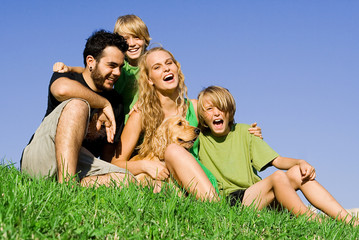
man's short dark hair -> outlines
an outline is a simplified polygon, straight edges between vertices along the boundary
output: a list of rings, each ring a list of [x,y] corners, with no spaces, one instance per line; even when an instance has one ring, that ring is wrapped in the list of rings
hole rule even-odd
[[[103,51],[106,47],[111,46],[115,46],[125,54],[128,49],[128,45],[126,41],[121,35],[103,30],[99,30],[99,31],[94,32],[87,40],[85,48],[83,54],[85,67],[87,64],[86,59],[89,55],[93,56],[98,62],[101,57]]]

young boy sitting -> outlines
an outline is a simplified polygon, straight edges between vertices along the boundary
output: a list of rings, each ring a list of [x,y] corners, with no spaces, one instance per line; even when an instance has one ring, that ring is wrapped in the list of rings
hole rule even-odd
[[[337,218],[348,223],[353,218],[330,194],[326,189],[315,180],[315,170],[307,161],[280,156],[261,139],[248,133],[249,124],[234,124],[234,116],[236,108],[234,98],[227,89],[216,86],[211,86],[200,92],[198,99],[198,111],[200,126],[202,132],[199,137],[200,143],[199,157],[202,163],[214,174],[217,179],[221,194],[228,197],[233,205],[239,202],[246,206],[254,205],[259,210],[276,201],[295,215],[306,215],[313,219],[317,216],[308,209],[297,194],[296,190],[300,189],[311,204],[333,218]],[[263,180],[257,175],[257,171],[261,171],[272,165],[287,172],[277,171]],[[354,225],[359,225],[358,220],[353,220]]]

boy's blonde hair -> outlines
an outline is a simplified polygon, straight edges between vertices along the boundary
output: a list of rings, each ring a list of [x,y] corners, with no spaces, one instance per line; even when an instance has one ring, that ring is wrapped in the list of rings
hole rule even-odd
[[[149,33],[148,29],[144,22],[143,23],[142,19],[135,15],[123,15],[125,16],[120,16],[115,23],[114,32],[120,34],[118,35],[128,34],[139,37],[141,39],[145,41],[146,47],[149,45],[151,39]]]
[[[231,127],[234,123],[234,117],[236,109],[236,106],[235,101],[232,95],[229,91],[228,89],[222,87],[216,86],[210,86],[200,92],[198,96],[198,100],[197,109],[199,121],[199,127],[203,132],[208,130],[208,126],[206,124],[203,117],[205,110],[203,104],[204,99],[205,97],[212,102],[212,104],[216,107],[221,111],[229,114],[229,127]]]

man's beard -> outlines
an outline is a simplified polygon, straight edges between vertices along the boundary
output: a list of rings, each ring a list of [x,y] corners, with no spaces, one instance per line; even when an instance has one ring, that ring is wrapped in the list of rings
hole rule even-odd
[[[104,87],[104,84],[106,77],[104,77],[98,69],[97,66],[97,64],[91,73],[91,77],[97,89],[99,89],[101,91],[109,91],[110,89]]]

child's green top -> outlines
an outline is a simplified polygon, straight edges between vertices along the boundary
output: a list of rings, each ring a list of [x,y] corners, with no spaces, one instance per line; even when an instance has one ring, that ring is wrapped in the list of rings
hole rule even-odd
[[[201,133],[199,137],[200,144],[199,155],[200,160],[214,175],[217,179],[220,193],[225,196],[240,189],[246,189],[262,179],[257,175],[257,171],[263,170],[266,165],[279,156],[268,144],[258,137],[254,136],[248,132],[249,125],[245,124],[235,124],[227,136],[219,137],[215,137],[209,132]]]
[[[193,155],[196,160],[200,165],[206,174],[209,179],[216,190],[218,193],[218,184],[216,179],[214,175],[199,161],[198,154],[198,148],[199,142],[197,138],[192,148],[190,150],[191,154]],[[195,111],[193,105],[191,101],[189,101],[189,105],[186,116],[186,120],[188,121],[190,125],[196,127],[198,126],[198,122]]]
[[[124,65],[121,70],[121,74],[114,87],[115,89],[122,97],[124,105],[125,120],[125,124],[126,123],[129,116],[128,114],[129,112],[137,101],[138,99],[138,84],[137,80],[139,76],[139,67],[135,66],[131,66],[125,59],[124,64]]]

